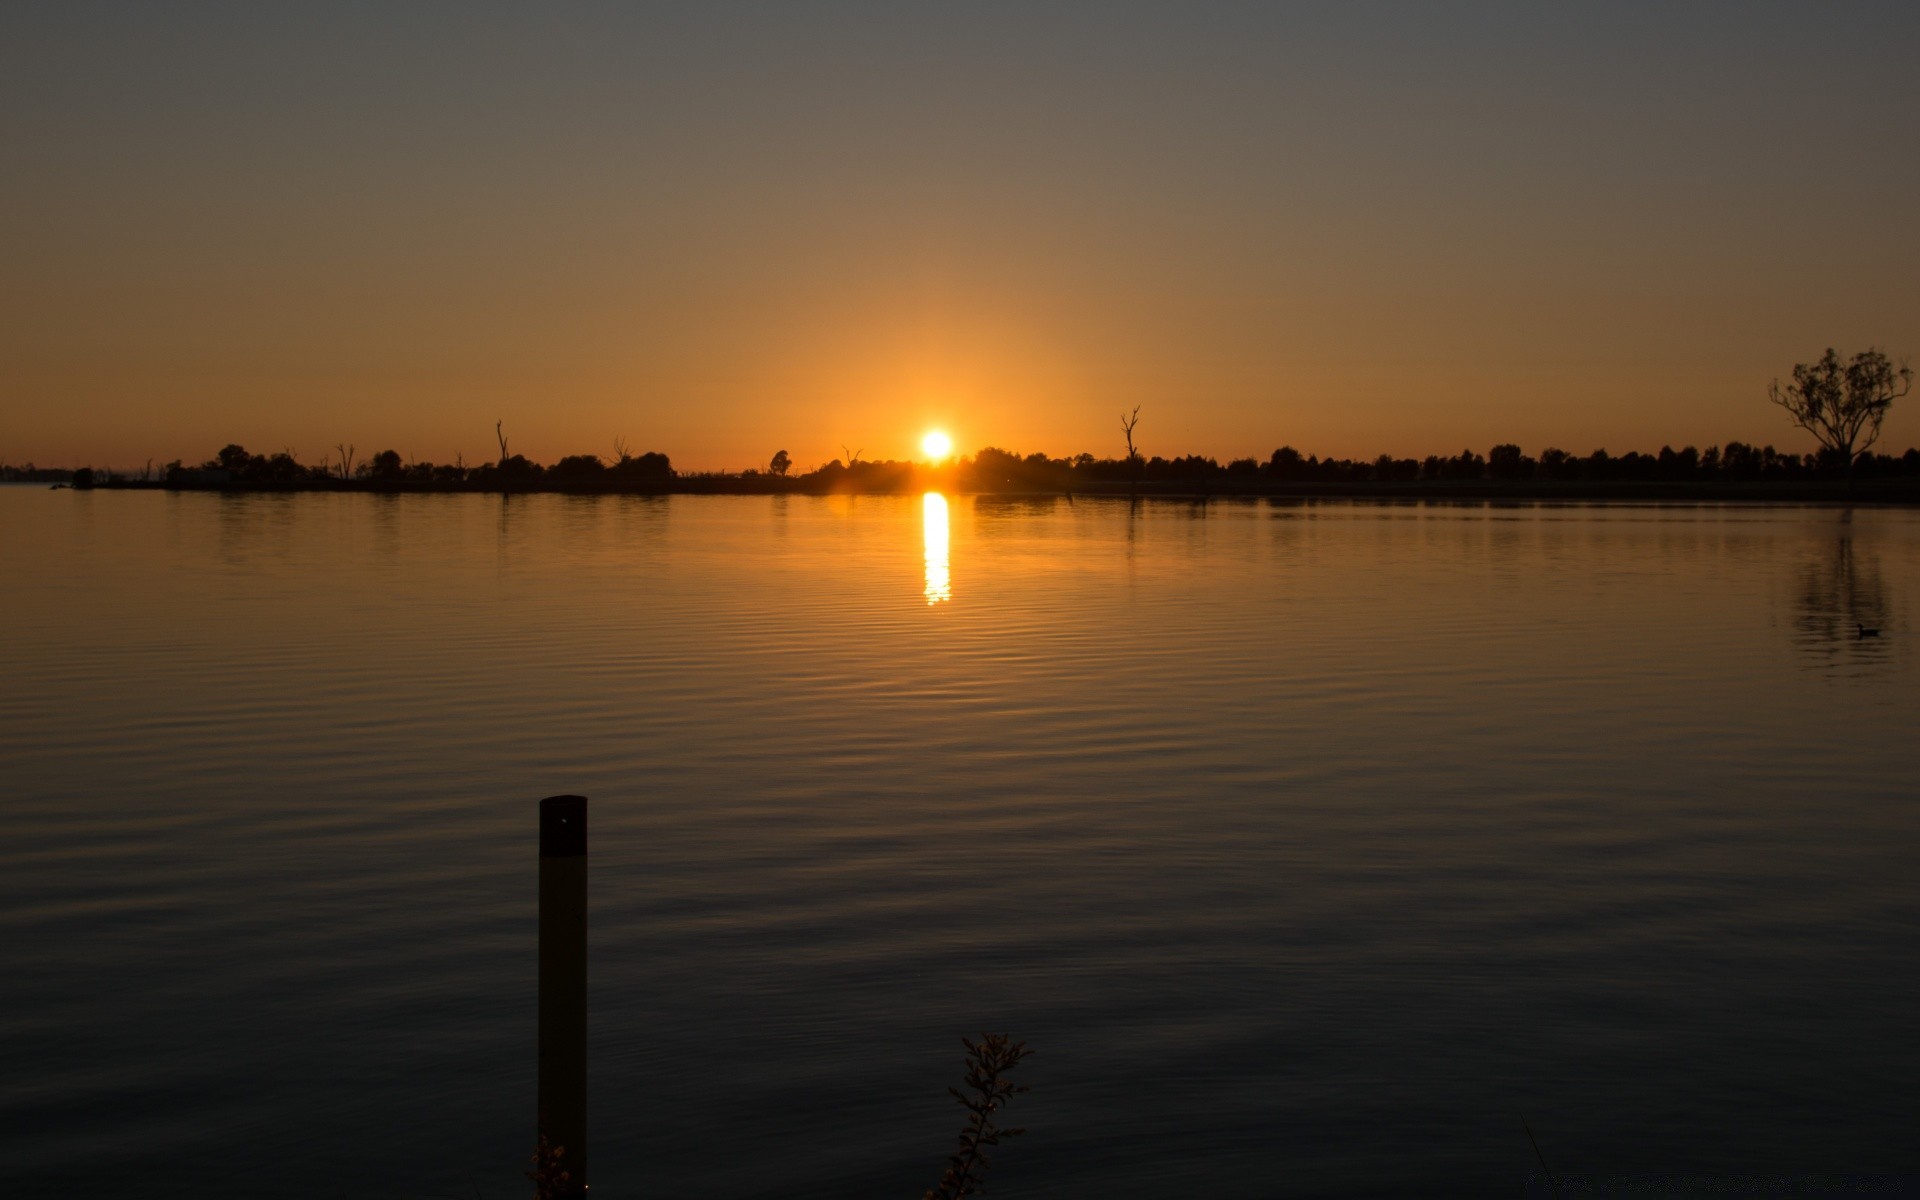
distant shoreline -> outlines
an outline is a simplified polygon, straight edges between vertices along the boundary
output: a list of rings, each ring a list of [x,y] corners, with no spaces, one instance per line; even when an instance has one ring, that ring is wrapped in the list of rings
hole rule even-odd
[[[929,491],[1002,498],[1196,499],[1257,498],[1306,500],[1724,502],[1854,503],[1900,506],[1920,505],[1920,479],[1900,477],[1841,480],[1590,481],[1514,480],[1445,480],[1393,482],[1149,481],[1138,484],[1091,483],[1067,489],[961,487],[935,476],[879,487],[848,486],[847,479],[828,485],[805,479],[686,476],[647,485],[528,482],[504,488],[496,484],[356,480],[304,481],[289,483],[140,481],[116,478],[75,486],[75,490],[199,492],[230,494],[282,494],[316,492],[388,494],[597,495],[658,496],[681,495],[913,495]]]

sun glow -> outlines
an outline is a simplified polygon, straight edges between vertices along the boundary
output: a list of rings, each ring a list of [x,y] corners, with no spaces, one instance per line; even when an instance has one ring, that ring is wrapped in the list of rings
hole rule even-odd
[[[927,432],[921,441],[921,448],[929,460],[938,462],[948,457],[952,452],[953,446],[951,438],[943,431],[936,430]]]

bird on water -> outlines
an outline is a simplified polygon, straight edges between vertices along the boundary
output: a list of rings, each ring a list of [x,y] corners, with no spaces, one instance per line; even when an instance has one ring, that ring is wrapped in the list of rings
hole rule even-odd
[[[1858,637],[1863,639],[1866,638],[1872,638],[1880,636],[1880,630],[1877,628],[1870,628],[1866,627],[1862,624],[1857,623]]]

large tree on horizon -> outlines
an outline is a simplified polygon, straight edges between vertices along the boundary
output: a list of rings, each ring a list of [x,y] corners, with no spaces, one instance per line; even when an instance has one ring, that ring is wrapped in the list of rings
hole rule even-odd
[[[1884,353],[1874,347],[1858,353],[1843,366],[1833,348],[1828,348],[1820,361],[1795,365],[1791,385],[1776,379],[1768,386],[1771,401],[1785,410],[1795,425],[1813,434],[1824,449],[1842,458],[1849,478],[1856,459],[1878,440],[1885,415],[1894,400],[1909,393],[1913,372],[1904,361],[1896,368]]]

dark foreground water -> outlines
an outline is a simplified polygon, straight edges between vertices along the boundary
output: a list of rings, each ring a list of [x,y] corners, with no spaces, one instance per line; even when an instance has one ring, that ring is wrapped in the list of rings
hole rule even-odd
[[[568,790],[593,798],[593,1190],[612,1197],[918,1197],[955,1136],[959,1034],[1004,1028],[1038,1048],[994,1182],[1001,1197],[1517,1195],[1534,1164],[1524,1119],[1558,1171],[1911,1171],[1920,1052],[1920,738],[1916,738],[1920,513],[1832,509],[844,499],[161,495],[1,489],[0,778],[0,1192],[85,1197],[518,1197],[532,1121],[535,801]]]

